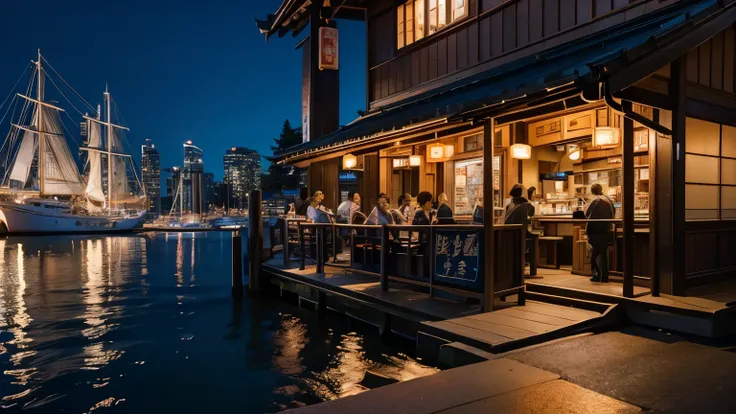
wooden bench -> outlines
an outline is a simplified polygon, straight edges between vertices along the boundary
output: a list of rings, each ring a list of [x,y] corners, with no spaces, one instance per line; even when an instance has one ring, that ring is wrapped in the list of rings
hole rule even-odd
[[[539,238],[539,250],[537,254],[538,259],[543,249],[545,252],[545,262],[543,263],[538,260],[538,267],[546,268],[559,269],[560,267],[558,253],[558,244],[564,240],[564,237],[552,236],[543,236]],[[550,263],[550,246],[552,253],[552,259]]]

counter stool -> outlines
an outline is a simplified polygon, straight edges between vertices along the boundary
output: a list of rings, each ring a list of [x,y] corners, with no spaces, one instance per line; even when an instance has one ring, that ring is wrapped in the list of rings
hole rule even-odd
[[[564,240],[564,237],[550,236],[539,237],[540,250],[537,254],[539,255],[542,249],[541,247],[544,246],[545,253],[546,259],[544,263],[538,263],[537,267],[556,269],[560,268],[558,253],[558,244]],[[550,263],[550,246],[552,250],[552,260]]]

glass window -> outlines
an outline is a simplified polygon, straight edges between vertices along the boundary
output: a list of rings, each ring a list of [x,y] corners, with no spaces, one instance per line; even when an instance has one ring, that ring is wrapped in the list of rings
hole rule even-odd
[[[429,19],[429,34],[433,34],[438,30],[437,25],[437,0],[429,0],[429,11],[428,15]]]
[[[424,36],[424,27],[425,23],[424,14],[425,11],[424,0],[415,0],[414,4],[415,14],[415,40],[421,40]]]
[[[397,10],[397,47],[400,48],[404,47],[405,43],[405,28],[404,24],[405,16],[404,18],[405,7],[404,5],[400,5]]]
[[[452,11],[452,23],[462,18],[467,16],[467,0],[452,0],[453,4]]]
[[[438,0],[438,25],[437,23],[438,30],[446,26],[447,22],[447,6],[446,4],[447,0]]]
[[[722,193],[721,200],[721,219],[736,219],[736,186],[725,186],[721,188]]]
[[[686,154],[686,182],[692,183],[719,184],[719,166],[718,159],[713,157]]]
[[[730,159],[724,158],[721,160],[722,164],[721,184],[728,185],[736,185],[736,159]]]
[[[720,125],[718,124],[687,117],[686,122],[686,152],[699,154],[719,156],[720,152],[719,146],[720,136]]]
[[[468,215],[472,214],[475,207],[483,198],[483,163],[482,158],[458,162],[455,165],[455,215]]]
[[[406,46],[414,42],[414,13],[413,2],[406,3]]]
[[[736,128],[734,127],[723,125],[722,128],[722,156],[727,157],[736,158]]]
[[[686,184],[686,218],[694,220],[703,219],[717,219],[719,214],[718,210],[719,202],[719,187],[717,186]]]

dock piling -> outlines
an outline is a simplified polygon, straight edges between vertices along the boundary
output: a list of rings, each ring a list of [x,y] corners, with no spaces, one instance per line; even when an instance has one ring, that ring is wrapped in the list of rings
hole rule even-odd
[[[254,292],[258,292],[263,288],[261,266],[262,268],[263,244],[262,203],[261,190],[255,190],[250,192],[249,199],[249,217],[248,221],[249,239],[249,291]]]
[[[232,294],[233,298],[240,298],[243,294],[243,270],[242,263],[243,259],[242,250],[242,236],[240,231],[232,231]]]

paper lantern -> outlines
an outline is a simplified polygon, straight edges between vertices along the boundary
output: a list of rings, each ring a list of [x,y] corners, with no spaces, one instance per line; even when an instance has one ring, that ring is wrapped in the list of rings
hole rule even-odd
[[[435,160],[440,160],[444,158],[444,146],[440,144],[434,144],[429,146],[428,147],[428,154],[430,159]]]
[[[409,165],[412,167],[416,167],[421,165],[421,156],[417,155],[411,155],[409,158]]]
[[[351,170],[356,168],[357,166],[357,158],[355,155],[351,154],[346,154],[343,158],[343,170]]]
[[[451,158],[454,154],[454,146],[452,145],[445,145],[444,148],[444,157],[447,158]]]
[[[596,127],[593,136],[593,146],[596,147],[617,146],[619,143],[619,129],[611,127]]]
[[[511,153],[513,159],[531,159],[531,146],[524,144],[514,144],[510,147]]]

